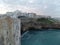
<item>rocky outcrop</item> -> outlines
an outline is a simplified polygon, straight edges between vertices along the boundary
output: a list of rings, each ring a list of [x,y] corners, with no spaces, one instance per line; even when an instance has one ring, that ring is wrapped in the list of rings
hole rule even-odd
[[[42,18],[44,19],[40,19],[44,21],[39,21],[41,20],[37,21],[37,19],[34,19],[27,22],[23,22],[22,25],[22,30],[24,31],[29,30],[42,29],[60,29],[60,23],[55,23],[53,20],[53,22],[50,20],[46,19]],[[26,19],[26,21],[27,21],[27,20]]]

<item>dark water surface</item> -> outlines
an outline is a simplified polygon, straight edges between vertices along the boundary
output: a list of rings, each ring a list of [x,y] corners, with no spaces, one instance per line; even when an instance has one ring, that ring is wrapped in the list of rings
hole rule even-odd
[[[21,44],[24,45],[60,45],[60,30],[56,30],[52,31],[53,30],[49,31],[30,31],[22,37]]]

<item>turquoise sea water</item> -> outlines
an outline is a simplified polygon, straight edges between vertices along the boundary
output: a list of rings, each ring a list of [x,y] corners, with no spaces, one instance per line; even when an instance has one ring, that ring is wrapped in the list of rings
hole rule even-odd
[[[21,45],[60,45],[60,30],[56,30],[52,31],[53,30],[49,31],[30,31],[22,37],[21,41]]]

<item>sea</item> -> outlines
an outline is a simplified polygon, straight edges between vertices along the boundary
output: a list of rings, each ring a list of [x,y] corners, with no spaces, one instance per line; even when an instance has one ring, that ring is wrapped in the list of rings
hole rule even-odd
[[[35,30],[34,32],[34,30],[28,31],[23,34],[21,38],[21,45],[60,45],[60,29],[54,29],[56,30],[53,29],[49,29],[51,30],[39,31]]]

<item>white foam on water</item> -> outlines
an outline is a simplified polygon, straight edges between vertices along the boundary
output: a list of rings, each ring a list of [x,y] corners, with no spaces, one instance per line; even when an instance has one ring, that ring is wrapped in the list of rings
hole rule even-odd
[[[26,31],[24,34],[23,33],[21,37],[25,37],[23,36],[25,35],[30,31]]]

